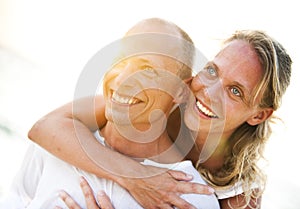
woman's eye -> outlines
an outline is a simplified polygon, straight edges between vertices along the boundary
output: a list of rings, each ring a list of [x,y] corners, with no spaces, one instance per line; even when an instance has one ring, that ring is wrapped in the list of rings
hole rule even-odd
[[[232,89],[231,87],[231,92],[236,96],[241,97],[241,94],[238,88],[234,87]]]

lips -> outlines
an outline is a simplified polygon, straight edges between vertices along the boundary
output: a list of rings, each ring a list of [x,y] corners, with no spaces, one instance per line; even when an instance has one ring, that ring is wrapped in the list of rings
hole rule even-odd
[[[127,105],[131,105],[136,104],[141,102],[142,101],[134,97],[129,96],[121,95],[114,91],[113,90],[111,98],[113,102],[120,104]]]
[[[196,102],[196,106],[198,111],[207,117],[212,118],[217,118],[219,117],[208,108],[197,99]]]

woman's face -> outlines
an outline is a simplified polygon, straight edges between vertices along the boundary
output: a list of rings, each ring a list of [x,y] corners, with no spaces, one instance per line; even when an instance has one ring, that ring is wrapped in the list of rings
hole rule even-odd
[[[218,53],[216,57],[211,62],[207,63],[206,67],[197,74],[193,79],[191,83],[191,87],[194,97],[190,97],[185,113],[185,123],[190,129],[202,133],[220,133],[224,136],[228,136],[232,134],[235,129],[245,122],[247,122],[251,125],[255,125],[260,122],[261,113],[258,107],[258,100],[254,101],[254,104],[250,104],[251,99],[255,93],[255,88],[262,77],[262,68],[258,58],[255,52],[247,42],[240,40],[234,40]]]

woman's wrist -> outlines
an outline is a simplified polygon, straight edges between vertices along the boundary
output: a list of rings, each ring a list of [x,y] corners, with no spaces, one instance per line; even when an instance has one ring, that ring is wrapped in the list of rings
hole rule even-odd
[[[113,179],[113,181],[117,183],[121,186],[127,189],[129,189],[131,183],[136,179],[144,178],[146,177],[148,172],[146,166],[143,165],[138,163],[133,163],[132,166],[128,167],[126,165],[126,170],[122,171],[122,173],[118,174],[111,175],[111,176]]]

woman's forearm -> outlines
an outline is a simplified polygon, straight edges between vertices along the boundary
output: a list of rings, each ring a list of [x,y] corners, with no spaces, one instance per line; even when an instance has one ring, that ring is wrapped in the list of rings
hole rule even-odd
[[[33,141],[54,155],[63,160],[81,169],[94,174],[100,177],[113,180],[118,182],[121,176],[131,177],[129,176],[143,175],[143,166],[137,162],[106,147],[99,143],[91,131],[96,129],[95,122],[90,122],[93,114],[87,111],[84,117],[79,118],[72,113],[72,103],[70,103],[50,113],[35,123],[29,132],[28,137]],[[92,147],[92,153],[87,153],[85,147]],[[80,115],[84,115],[82,111]]]
[[[142,165],[134,161],[129,158],[107,148],[98,142],[90,130],[78,121],[67,118],[48,117],[36,123],[29,133],[29,138],[47,150],[54,155],[67,162],[81,169],[101,177],[117,181],[120,176],[133,176],[141,173]],[[91,159],[84,149],[84,146],[93,147],[93,150],[97,150],[97,152],[92,153],[94,159]],[[87,143],[82,147],[82,140]],[[96,158],[101,160],[95,161]],[[78,140],[80,136],[81,140]]]

